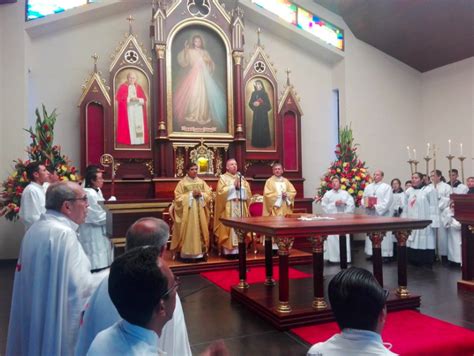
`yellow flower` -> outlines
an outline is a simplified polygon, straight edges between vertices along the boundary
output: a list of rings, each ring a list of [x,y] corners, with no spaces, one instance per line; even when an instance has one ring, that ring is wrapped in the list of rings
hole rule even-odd
[[[361,179],[358,175],[357,177],[356,175],[355,180],[360,181]]]
[[[16,172],[15,170],[12,174],[12,177],[16,177],[18,174],[17,170]]]
[[[344,162],[343,165],[343,167],[347,166],[349,163],[348,162]]]
[[[348,193],[353,194],[354,192],[354,191],[351,187],[348,191]]]
[[[321,184],[322,186],[326,186],[328,184],[324,181],[322,181]]]
[[[342,190],[346,190],[346,186],[345,185],[341,185],[341,188]]]
[[[76,181],[76,178],[74,174],[71,174],[69,178],[70,178],[71,181]]]
[[[338,168],[335,170],[339,173],[342,171],[340,170],[342,169]]]
[[[69,181],[68,177],[66,176],[64,176],[60,179],[63,181]]]
[[[341,183],[343,183],[347,181],[348,181],[348,179],[344,177],[342,178],[341,179]]]
[[[363,195],[363,191],[361,189],[358,193],[358,196],[362,196]]]
[[[360,168],[360,171],[365,173],[366,171],[366,169],[364,168]]]

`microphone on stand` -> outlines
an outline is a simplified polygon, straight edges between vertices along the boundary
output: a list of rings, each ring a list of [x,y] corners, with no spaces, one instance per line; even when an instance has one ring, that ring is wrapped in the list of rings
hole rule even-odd
[[[236,173],[239,179],[239,192],[240,210],[240,217],[243,217],[243,211],[242,194],[242,174],[239,172]]]

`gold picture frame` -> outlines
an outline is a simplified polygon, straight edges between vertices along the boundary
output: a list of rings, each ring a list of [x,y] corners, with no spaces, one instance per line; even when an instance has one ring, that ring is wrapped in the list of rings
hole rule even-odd
[[[168,37],[166,65],[167,83],[167,120],[169,139],[196,138],[228,140],[233,139],[233,72],[231,46],[227,37],[223,31],[213,23],[203,19],[199,20],[191,19],[182,22],[173,29]]]

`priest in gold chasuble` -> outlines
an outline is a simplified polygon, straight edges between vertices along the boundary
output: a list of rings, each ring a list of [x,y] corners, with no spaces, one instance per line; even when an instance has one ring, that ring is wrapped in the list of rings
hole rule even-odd
[[[274,175],[267,180],[264,189],[264,194],[263,216],[284,216],[287,214],[291,214],[294,204],[294,200],[297,193],[292,183],[287,179],[283,177],[283,166],[279,163],[275,163],[272,169]]]
[[[222,224],[219,218],[241,217],[245,217],[249,216],[249,212],[248,208],[251,195],[252,195],[249,183],[246,180],[238,171],[237,163],[235,159],[229,159],[226,164],[226,173],[220,176],[217,187],[217,193],[215,206],[214,225],[214,232],[217,238],[218,246],[225,255],[238,255],[238,238],[234,230]]]
[[[197,177],[198,167],[196,163],[190,163],[187,168],[187,176],[180,181],[176,187],[174,192],[175,198],[173,203],[174,219],[171,247],[172,251],[179,253],[181,258],[186,259],[195,259],[202,258],[208,252],[209,242],[209,226],[210,214],[209,207],[212,197],[211,190],[204,180]]]

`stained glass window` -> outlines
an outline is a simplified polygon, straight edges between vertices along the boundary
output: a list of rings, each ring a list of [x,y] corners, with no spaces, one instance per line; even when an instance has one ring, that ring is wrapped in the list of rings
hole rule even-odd
[[[297,11],[297,6],[290,1],[286,0],[253,0],[254,3],[271,12],[283,19],[287,22],[291,24],[296,25]]]
[[[288,0],[252,0],[252,2],[265,9],[275,14],[287,22],[311,34],[325,42],[341,50],[344,50],[344,34],[343,30],[303,8],[295,4]]]
[[[31,20],[47,16],[52,14],[59,13],[72,8],[95,2],[97,0],[27,0],[27,6],[26,21]]]

